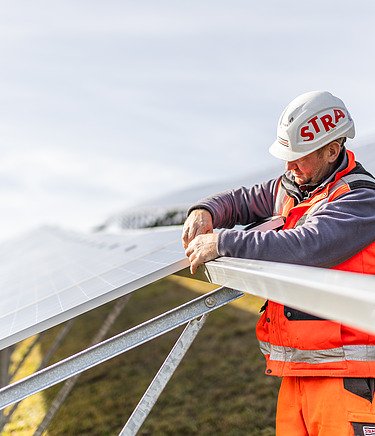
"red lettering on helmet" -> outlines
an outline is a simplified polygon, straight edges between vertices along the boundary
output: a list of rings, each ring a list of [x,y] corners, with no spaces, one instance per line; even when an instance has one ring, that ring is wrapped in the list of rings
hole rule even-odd
[[[342,118],[345,118],[345,114],[342,110],[338,109],[334,109],[335,122],[337,125],[338,121]]]
[[[309,131],[309,126],[303,126],[300,133],[302,138],[307,138],[302,140],[304,141],[310,141],[314,139],[314,135],[313,132]]]
[[[301,127],[300,134],[304,141],[310,141],[315,139],[316,134],[321,133],[321,124],[326,132],[330,131],[330,130],[335,128],[339,120],[346,117],[346,114],[340,109],[333,109],[334,117],[334,123],[333,120],[333,116],[328,113],[325,114],[320,117],[316,116],[312,117],[311,119],[307,121],[308,125]]]
[[[330,114],[326,114],[321,117],[320,118],[321,121],[326,132],[327,132],[331,129],[336,127],[334,123],[333,125],[333,120],[331,115]]]
[[[317,123],[318,116],[314,116],[313,118],[308,121],[308,123],[311,123],[314,128],[315,132],[318,133],[320,132],[320,128]]]

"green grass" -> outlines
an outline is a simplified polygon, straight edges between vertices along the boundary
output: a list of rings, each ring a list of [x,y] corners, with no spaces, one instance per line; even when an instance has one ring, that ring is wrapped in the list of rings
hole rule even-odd
[[[260,306],[259,301],[247,297],[212,313],[163,393],[140,431],[140,435],[207,435],[211,434],[268,436],[274,434],[275,408],[279,379],[264,376],[264,364],[255,336],[254,329],[258,316],[252,311],[254,305]],[[179,329],[83,373],[76,386],[48,429],[48,435],[116,435],[124,424],[181,332]],[[180,277],[159,281],[134,294],[110,332],[111,336],[196,297],[196,287],[211,289],[211,284],[197,284]],[[53,360],[59,360],[86,347],[113,306],[112,303],[77,318],[71,333]],[[32,406],[22,408],[6,428],[5,434],[32,434],[42,417],[42,408],[47,408],[61,384],[27,399]],[[47,349],[58,330],[57,326],[44,336],[41,345],[39,358]],[[25,367],[32,371],[37,357],[34,352],[33,362],[27,362]]]

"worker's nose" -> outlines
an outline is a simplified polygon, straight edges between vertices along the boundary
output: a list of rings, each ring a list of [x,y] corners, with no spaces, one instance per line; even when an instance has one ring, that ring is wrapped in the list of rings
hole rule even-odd
[[[297,161],[287,161],[286,164],[286,170],[289,171],[290,171],[296,168],[297,167],[296,162]]]

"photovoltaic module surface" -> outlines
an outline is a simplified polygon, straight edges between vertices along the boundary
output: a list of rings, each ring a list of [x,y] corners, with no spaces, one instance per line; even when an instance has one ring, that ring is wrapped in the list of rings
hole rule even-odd
[[[15,240],[9,241],[0,245],[0,350],[34,334],[47,329],[62,322],[128,293],[188,266],[188,262],[181,244],[181,227],[173,227],[136,230],[130,230],[121,234],[83,234],[50,227],[44,227]]]

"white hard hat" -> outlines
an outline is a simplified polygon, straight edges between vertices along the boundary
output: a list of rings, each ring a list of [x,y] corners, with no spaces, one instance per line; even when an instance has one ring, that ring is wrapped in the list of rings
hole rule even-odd
[[[325,91],[312,91],[301,95],[294,99],[286,108],[281,115],[278,123],[277,134],[277,140],[273,143],[269,149],[270,153],[276,157],[288,161],[293,161],[309,154],[336,139],[343,137],[355,138],[355,130],[353,121],[345,105],[342,100]]]

